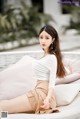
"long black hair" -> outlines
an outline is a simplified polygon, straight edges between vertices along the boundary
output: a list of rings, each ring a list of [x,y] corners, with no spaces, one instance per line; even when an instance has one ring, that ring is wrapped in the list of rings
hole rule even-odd
[[[66,72],[62,61],[62,56],[60,48],[59,38],[58,34],[56,30],[53,26],[49,25],[45,25],[47,26],[42,27],[39,33],[40,36],[41,32],[46,31],[52,38],[52,40],[54,40],[52,44],[50,45],[48,50],[49,54],[54,54],[54,52],[57,58],[57,65],[58,63],[57,72],[57,76],[61,78],[65,76]]]

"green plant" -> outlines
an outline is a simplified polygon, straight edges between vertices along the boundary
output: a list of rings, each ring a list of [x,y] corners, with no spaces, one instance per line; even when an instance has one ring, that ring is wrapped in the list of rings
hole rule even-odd
[[[69,29],[75,29],[79,32],[77,33],[80,33],[80,6],[78,4],[78,6],[74,4],[70,5],[64,5],[65,9],[69,9],[68,10],[71,16],[69,26],[64,27],[65,31]]]
[[[15,40],[16,41],[18,42],[20,46],[22,46],[22,42],[20,42],[24,39],[26,42],[27,44],[28,42],[28,40],[34,37],[37,37],[38,35],[39,30],[41,26],[41,25],[46,24],[50,23],[49,22],[49,21],[53,21],[52,17],[51,16],[47,14],[41,13],[38,12],[38,7],[30,6],[29,6],[23,1],[21,1],[21,5],[20,7],[16,7],[12,5],[7,6],[6,11],[5,10],[4,14],[0,14],[0,43],[5,42],[3,43],[8,42],[12,42],[12,44]]]
[[[30,6],[26,5],[24,1],[21,1],[21,4],[22,6],[20,10],[20,14],[22,17],[22,24],[21,24],[23,29],[27,30],[27,33],[29,37],[33,37],[33,36],[37,37],[38,36],[38,32],[41,25],[49,23],[49,21],[53,20],[51,16],[47,14],[41,13],[38,12],[38,8],[39,9],[36,5],[36,7],[34,6],[28,7]]]

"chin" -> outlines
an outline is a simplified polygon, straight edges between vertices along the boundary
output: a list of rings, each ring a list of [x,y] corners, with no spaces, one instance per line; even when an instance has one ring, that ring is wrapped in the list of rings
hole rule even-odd
[[[42,47],[42,49],[46,50],[45,49],[47,48]]]

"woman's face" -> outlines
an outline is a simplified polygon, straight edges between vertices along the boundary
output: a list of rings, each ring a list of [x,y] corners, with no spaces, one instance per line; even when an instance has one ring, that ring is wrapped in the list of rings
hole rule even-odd
[[[41,48],[44,49],[45,52],[47,52],[50,45],[51,45],[52,41],[52,37],[45,31],[41,32],[41,34],[39,36],[39,40]]]

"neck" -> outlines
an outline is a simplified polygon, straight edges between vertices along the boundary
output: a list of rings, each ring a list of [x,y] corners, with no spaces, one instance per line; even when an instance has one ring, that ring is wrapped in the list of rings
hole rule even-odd
[[[46,52],[44,54],[45,56],[49,54],[50,53]]]
[[[49,54],[48,50],[45,50],[45,55]]]

